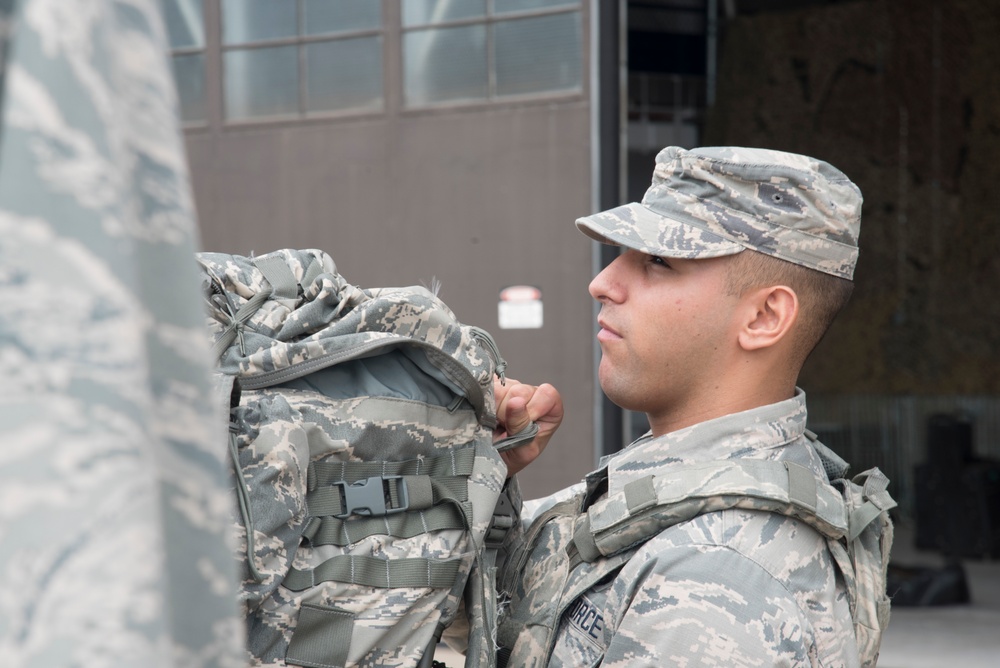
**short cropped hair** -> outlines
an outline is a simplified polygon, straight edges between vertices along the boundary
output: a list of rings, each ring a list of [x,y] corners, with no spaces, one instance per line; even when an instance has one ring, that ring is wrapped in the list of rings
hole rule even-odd
[[[726,290],[732,296],[740,296],[750,290],[779,285],[790,287],[798,296],[800,308],[799,320],[793,350],[798,354],[800,362],[804,361],[824,336],[836,316],[848,302],[855,286],[851,280],[831,275],[749,249],[732,256],[733,260],[727,265]]]

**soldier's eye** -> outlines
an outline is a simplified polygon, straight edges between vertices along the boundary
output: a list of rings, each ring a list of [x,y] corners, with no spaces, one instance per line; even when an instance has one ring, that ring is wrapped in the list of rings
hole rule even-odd
[[[670,263],[664,258],[659,256],[651,255],[647,257],[649,257],[649,261],[651,264],[664,266],[665,267],[670,268]]]

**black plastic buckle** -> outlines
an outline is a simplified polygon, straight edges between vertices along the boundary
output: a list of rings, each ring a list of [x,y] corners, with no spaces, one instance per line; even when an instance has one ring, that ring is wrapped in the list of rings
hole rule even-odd
[[[341,487],[343,499],[343,513],[334,516],[339,519],[343,519],[353,514],[365,516],[384,516],[406,511],[409,506],[409,501],[406,483],[402,476],[375,476],[349,483],[345,481],[338,481],[332,484]],[[386,484],[390,481],[398,481],[397,486],[399,497],[399,505],[392,507],[387,502],[387,498],[391,498]]]

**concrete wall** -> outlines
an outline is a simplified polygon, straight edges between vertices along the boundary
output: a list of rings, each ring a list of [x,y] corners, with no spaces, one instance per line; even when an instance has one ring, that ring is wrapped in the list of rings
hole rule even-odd
[[[319,247],[331,253],[345,277],[361,287],[442,283],[441,295],[463,321],[494,332],[512,377],[531,382],[553,382],[564,394],[568,419],[546,454],[521,479],[529,495],[539,495],[577,481],[593,466],[593,319],[587,287],[591,273],[591,243],[573,228],[574,218],[590,212],[590,119],[587,99],[582,95],[555,101],[390,114],[380,117],[220,128],[188,132],[187,145],[205,249],[235,253],[264,252],[284,247]],[[504,286],[524,283],[542,288],[546,322],[541,330],[498,330],[497,295]]]

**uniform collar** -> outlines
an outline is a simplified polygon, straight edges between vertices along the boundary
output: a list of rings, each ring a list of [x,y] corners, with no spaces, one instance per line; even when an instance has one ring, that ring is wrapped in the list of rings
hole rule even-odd
[[[654,474],[666,467],[693,463],[741,458],[773,458],[777,456],[776,450],[800,438],[805,433],[807,412],[804,391],[796,387],[794,396],[787,400],[710,420],[654,438],[647,434],[623,450],[602,460],[602,469],[606,467],[610,494],[620,491],[624,485],[633,480]]]

